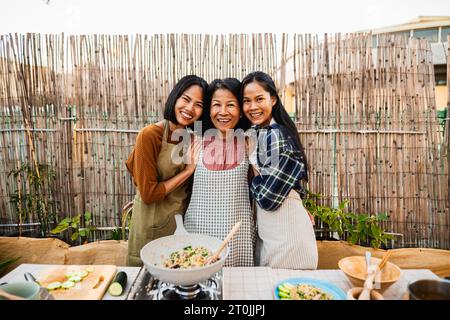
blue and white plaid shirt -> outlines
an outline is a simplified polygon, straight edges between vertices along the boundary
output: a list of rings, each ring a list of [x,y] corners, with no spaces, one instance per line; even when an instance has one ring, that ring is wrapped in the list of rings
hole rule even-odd
[[[269,211],[273,211],[279,208],[292,189],[298,192],[303,199],[306,193],[300,182],[303,179],[307,179],[307,170],[303,158],[293,142],[287,133],[284,127],[272,121],[270,125],[263,128],[253,125],[251,129],[256,130],[258,139],[257,150],[257,160],[259,175],[254,177],[250,186],[250,193],[252,197],[262,209]]]

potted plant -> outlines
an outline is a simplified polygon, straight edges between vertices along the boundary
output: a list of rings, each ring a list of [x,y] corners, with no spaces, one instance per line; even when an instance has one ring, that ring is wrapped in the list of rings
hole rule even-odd
[[[92,225],[92,217],[91,213],[87,211],[84,214],[85,227],[82,229],[80,225],[81,215],[78,215],[74,217],[66,217],[59,223],[57,227],[50,231],[53,234],[61,234],[68,230],[68,233],[73,245],[77,242],[79,244],[83,244],[87,243],[87,240],[92,231],[96,230],[95,226]]]
[[[362,213],[358,214],[346,211],[350,201],[346,199],[341,202],[337,208],[317,204],[317,200],[321,198],[320,194],[308,193],[308,197],[303,202],[306,208],[318,221],[323,227],[321,231],[326,236],[322,239],[318,238],[318,240],[345,240],[352,244],[357,244],[365,246],[370,246],[377,249],[383,246],[386,247],[387,241],[393,239],[392,235],[386,233],[380,225],[389,218],[386,214],[370,215]]]

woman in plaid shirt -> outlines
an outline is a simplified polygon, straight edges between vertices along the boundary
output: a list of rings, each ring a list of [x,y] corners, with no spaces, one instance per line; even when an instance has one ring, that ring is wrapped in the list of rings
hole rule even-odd
[[[249,74],[242,81],[243,110],[245,115],[253,125],[248,133],[249,137],[250,161],[252,165],[254,176],[250,184],[250,193],[256,204],[257,225],[258,235],[255,259],[255,265],[267,266],[275,268],[300,269],[316,269],[318,261],[317,247],[312,222],[309,215],[303,206],[301,198],[306,193],[300,183],[303,179],[307,181],[307,164],[305,154],[299,139],[296,127],[281,103],[274,83],[270,76],[262,72],[258,71]]]

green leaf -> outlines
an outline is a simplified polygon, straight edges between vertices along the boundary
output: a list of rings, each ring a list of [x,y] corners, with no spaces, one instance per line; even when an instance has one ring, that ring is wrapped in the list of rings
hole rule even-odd
[[[63,220],[61,220],[60,224],[65,223],[65,224],[69,224],[71,222],[71,218],[69,217],[64,218]]]
[[[80,215],[78,215],[76,216],[71,218],[71,221],[70,226],[76,230],[77,230],[79,225],[80,225]]]
[[[372,240],[371,242],[371,246],[374,248],[378,249],[379,248],[381,244],[380,241],[376,240]]]
[[[380,228],[375,224],[371,224],[370,229],[371,233],[373,237],[377,237],[380,236]]]
[[[66,223],[60,223],[58,226],[51,230],[51,233],[54,234],[62,233],[63,232],[69,228],[69,225]]]
[[[79,237],[79,233],[78,232],[74,232],[71,237],[72,241],[74,241]]]
[[[349,200],[345,199],[347,200],[342,201],[339,205],[339,209],[342,210],[349,204]]]
[[[112,231],[112,240],[122,240],[122,233],[120,228],[114,228]]]
[[[78,224],[80,223],[80,219],[81,219],[80,215],[78,215],[73,218],[72,219],[72,223]]]
[[[389,240],[393,240],[394,238],[394,236],[390,234],[387,234],[383,232],[383,235],[385,239]]]
[[[92,214],[88,211],[86,211],[84,215],[86,221],[90,221],[92,216]]]
[[[79,230],[79,235],[82,237],[86,237],[87,233],[87,230],[86,229],[83,229]]]
[[[363,222],[365,222],[369,220],[370,219],[368,215],[364,214],[360,214],[359,216],[358,214],[358,221]]]
[[[352,234],[351,233],[350,242],[354,244],[358,241],[359,237],[358,233],[356,232]]]
[[[347,217],[350,219],[356,220],[357,219],[357,215],[355,213],[351,212],[349,212],[348,214],[347,212]]]

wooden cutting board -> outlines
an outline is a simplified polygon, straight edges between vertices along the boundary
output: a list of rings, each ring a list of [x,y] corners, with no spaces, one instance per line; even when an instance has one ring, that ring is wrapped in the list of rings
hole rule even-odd
[[[43,287],[47,287],[51,282],[58,281],[63,282],[67,280],[66,274],[70,272],[76,272],[84,270],[90,267],[94,270],[79,282],[76,282],[72,288],[66,289],[61,288],[50,291],[56,300],[101,300],[118,269],[113,265],[55,265],[44,270],[38,275],[37,280]]]

